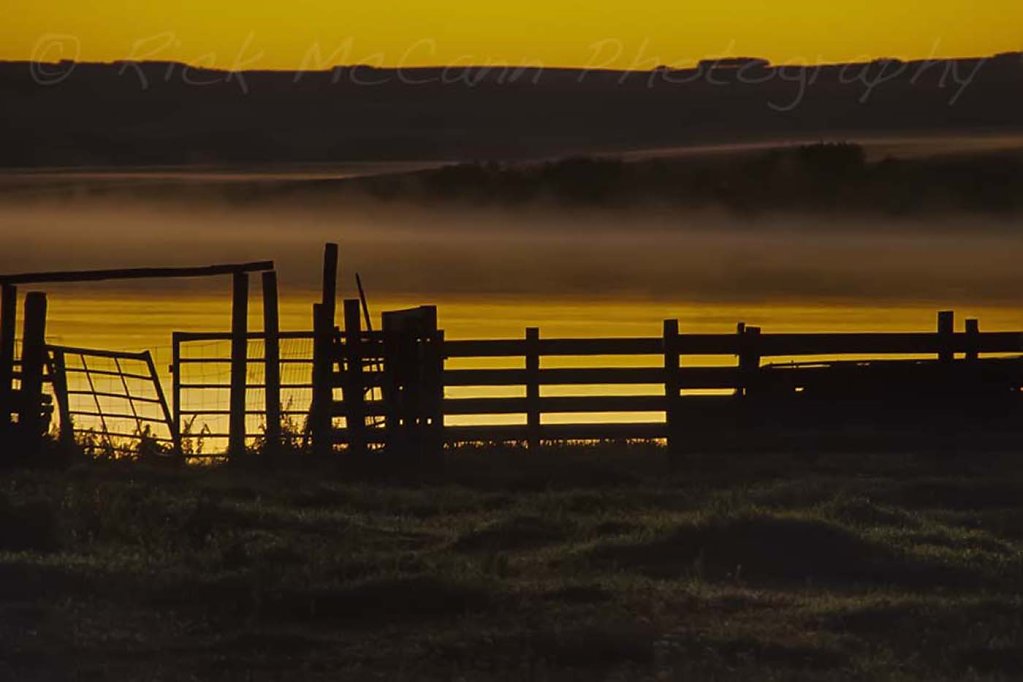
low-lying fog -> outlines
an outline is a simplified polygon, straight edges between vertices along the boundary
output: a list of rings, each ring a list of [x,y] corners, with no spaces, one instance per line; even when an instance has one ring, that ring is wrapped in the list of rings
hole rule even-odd
[[[637,299],[718,302],[844,301],[880,305],[906,303],[1013,305],[1023,302],[1023,217],[960,216],[879,218],[802,215],[742,216],[715,211],[689,212],[654,208],[576,209],[560,206],[529,206],[513,209],[438,205],[422,206],[371,200],[339,202],[247,201],[242,203],[118,197],[22,200],[8,194],[0,204],[0,272],[160,265],[195,265],[265,259],[276,260],[286,292],[314,291],[318,286],[320,255],[324,241],[340,242],[344,275],[359,271],[375,296],[402,296],[442,301],[447,297],[509,297],[519,299]],[[100,290],[220,291],[222,285],[198,282],[107,284]]]

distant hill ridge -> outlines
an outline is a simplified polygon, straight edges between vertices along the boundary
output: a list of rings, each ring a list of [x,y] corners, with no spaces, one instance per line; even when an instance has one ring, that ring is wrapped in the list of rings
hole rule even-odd
[[[691,69],[656,68],[648,71],[627,71],[487,66],[383,68],[355,65],[312,71],[228,71],[196,68],[173,62],[60,63],[0,62],[0,165],[12,167],[218,163],[242,164],[371,160],[510,160],[659,147],[815,136],[1023,131],[1023,53],[1009,53],[989,58],[913,61],[884,59],[861,63],[803,66],[772,65],[758,57],[708,60]]]

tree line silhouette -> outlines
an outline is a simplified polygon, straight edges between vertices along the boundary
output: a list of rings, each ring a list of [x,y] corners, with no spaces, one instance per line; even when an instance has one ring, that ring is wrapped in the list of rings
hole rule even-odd
[[[581,205],[627,205],[650,202],[689,207],[721,207],[740,212],[783,210],[854,211],[865,210],[896,214],[956,210],[972,212],[1014,212],[1023,209],[1023,154],[998,153],[922,158],[885,158],[872,162],[860,144],[827,143],[731,155],[628,161],[618,158],[574,158],[538,164],[470,163],[403,175],[361,179],[350,184],[380,198],[469,202],[487,204],[513,204],[541,200]]]

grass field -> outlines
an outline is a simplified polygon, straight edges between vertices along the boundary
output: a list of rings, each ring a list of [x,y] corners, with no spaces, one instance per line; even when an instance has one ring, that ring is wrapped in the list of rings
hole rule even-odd
[[[671,475],[652,445],[531,452],[468,451],[451,454],[444,477],[358,480],[332,469],[168,468],[112,463],[73,466],[70,470],[7,472],[0,481],[0,680],[326,680],[345,679],[470,680],[903,680],[1020,679],[1023,671],[1023,458],[981,454],[968,461],[921,456],[735,456],[693,461]]]

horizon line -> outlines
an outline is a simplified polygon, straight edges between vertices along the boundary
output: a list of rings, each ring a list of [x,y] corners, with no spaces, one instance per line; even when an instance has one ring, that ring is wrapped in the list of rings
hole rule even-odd
[[[686,66],[661,65],[646,69],[603,66],[599,67],[580,65],[550,65],[524,60],[520,63],[505,62],[489,63],[396,65],[376,65],[364,63],[337,64],[320,68],[284,67],[271,67],[234,70],[223,67],[199,65],[180,60],[135,60],[131,59],[91,60],[66,59],[54,61],[23,59],[0,59],[0,66],[17,65],[50,65],[101,66],[112,67],[128,65],[179,66],[197,71],[231,73],[331,73],[341,69],[367,69],[377,71],[414,71],[457,69],[467,70],[502,69],[569,71],[619,73],[639,73],[696,71],[707,66],[736,69],[747,67],[757,67],[770,69],[789,68],[817,68],[884,63],[917,64],[921,63],[990,61],[1017,57],[1023,66],[1023,49],[991,54],[917,58],[905,58],[889,56],[838,61],[773,63],[770,58],[753,56],[708,57]]]

